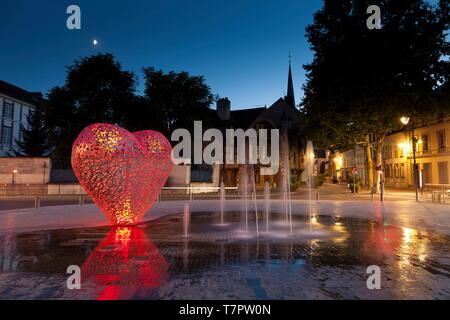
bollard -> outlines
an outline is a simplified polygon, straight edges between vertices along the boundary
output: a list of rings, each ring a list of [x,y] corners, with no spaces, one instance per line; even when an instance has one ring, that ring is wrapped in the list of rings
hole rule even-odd
[[[319,194],[317,191],[316,196],[316,200],[319,201],[320,201]]]
[[[79,206],[85,205],[84,204],[84,199],[83,195],[80,195],[79,198]]]
[[[40,207],[40,198],[39,197],[35,197],[35,209],[39,209]]]

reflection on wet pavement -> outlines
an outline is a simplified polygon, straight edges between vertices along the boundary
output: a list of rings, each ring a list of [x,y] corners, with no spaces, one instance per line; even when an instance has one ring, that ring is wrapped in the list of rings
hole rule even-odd
[[[195,213],[190,216],[189,237],[184,237],[183,215],[167,216],[138,227],[116,228],[97,228],[47,231],[0,236],[0,299],[415,299],[450,299],[450,274],[449,237],[407,228],[392,227],[382,222],[323,216],[313,218],[313,237],[297,237],[264,236],[260,238],[237,236],[236,229],[240,228],[240,214],[227,214],[227,227],[217,226],[218,214]],[[68,290],[66,286],[68,265],[80,265],[82,277],[82,290]],[[381,290],[368,290],[366,268],[371,265],[380,265],[382,272]],[[298,231],[308,225],[306,218],[296,217],[295,224]],[[273,229],[273,235],[280,231]]]

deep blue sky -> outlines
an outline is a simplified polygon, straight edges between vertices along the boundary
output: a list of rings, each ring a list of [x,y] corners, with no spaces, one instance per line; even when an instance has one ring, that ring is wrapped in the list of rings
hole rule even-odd
[[[0,78],[29,90],[47,92],[52,86],[64,84],[65,68],[77,58],[101,52],[109,52],[114,54],[122,64],[123,68],[137,73],[140,78],[142,66],[153,66],[164,70],[187,71],[195,75],[204,75],[213,92],[223,97],[228,96],[232,102],[232,109],[268,105],[285,94],[287,83],[288,55],[291,51],[297,103],[301,95],[301,87],[304,82],[304,72],[302,65],[311,61],[312,55],[305,37],[305,28],[312,20],[313,13],[322,6],[321,0],[188,0],[166,0],[152,1],[144,0],[110,1],[76,0],[70,1],[0,0]],[[66,27],[66,7],[71,4],[80,5],[82,13],[82,31],[69,31]],[[95,47],[91,43],[94,38],[99,40],[99,46]],[[138,88],[142,90],[142,78]]]

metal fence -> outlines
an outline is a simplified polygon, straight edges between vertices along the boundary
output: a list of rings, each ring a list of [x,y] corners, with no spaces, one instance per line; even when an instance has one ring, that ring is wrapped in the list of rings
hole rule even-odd
[[[42,200],[76,200],[81,207],[88,199],[90,202],[90,197],[86,194],[80,185],[55,184],[47,185],[16,185],[10,184],[8,185],[0,185],[0,200],[11,199],[23,199],[34,200],[34,207],[39,209]],[[185,186],[177,187],[163,187],[157,199],[157,202],[167,200],[187,200],[192,201],[199,198],[206,199],[216,199],[220,198],[220,187],[207,187]],[[227,197],[232,197],[239,196],[239,187],[225,187],[225,192]]]

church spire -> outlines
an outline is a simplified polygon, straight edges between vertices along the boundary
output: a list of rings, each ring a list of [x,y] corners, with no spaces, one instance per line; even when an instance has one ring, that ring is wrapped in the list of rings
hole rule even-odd
[[[288,82],[287,95],[285,99],[287,103],[288,104],[292,107],[294,108],[296,107],[295,102],[294,88],[293,83],[291,67],[291,57],[289,54],[289,65]]]

